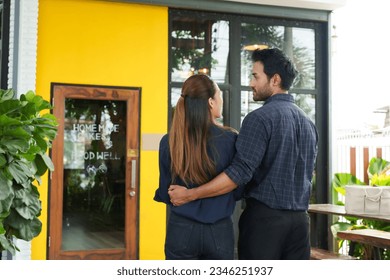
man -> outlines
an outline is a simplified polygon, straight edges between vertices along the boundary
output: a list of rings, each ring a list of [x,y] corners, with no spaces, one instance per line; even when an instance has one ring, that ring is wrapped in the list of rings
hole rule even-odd
[[[229,167],[211,181],[197,188],[187,189],[175,185],[170,186],[169,193],[172,203],[177,206],[196,199],[215,196],[229,191],[238,186],[246,185],[244,195],[246,205],[239,222],[239,230],[238,253],[239,259],[310,259],[309,217],[307,213],[311,188],[311,184],[317,152],[318,134],[315,126],[302,110],[294,104],[294,99],[288,92],[297,74],[292,62],[278,49],[255,50],[252,55],[253,65],[252,77],[250,85],[253,90],[253,101],[265,101],[264,105],[250,113],[244,119],[236,144],[237,153]]]

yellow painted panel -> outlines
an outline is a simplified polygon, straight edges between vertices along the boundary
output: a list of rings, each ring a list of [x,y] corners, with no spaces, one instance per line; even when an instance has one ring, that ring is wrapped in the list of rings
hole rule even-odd
[[[36,182],[34,183],[40,193],[40,199],[42,202],[42,211],[39,219],[42,223],[42,230],[40,234],[35,238],[31,241],[31,259],[36,260],[46,260],[46,245],[48,225],[48,211],[47,213],[48,205],[48,178],[47,174],[41,177],[42,181],[41,185],[38,185]]]
[[[84,0],[39,0],[37,65],[37,93],[48,99],[50,98],[50,86],[52,82],[83,84],[141,87],[141,133],[159,134],[167,132],[168,91],[168,7],[106,1]],[[163,239],[165,235],[165,212],[162,205],[155,203],[152,195],[158,183],[158,151],[149,151],[144,154],[141,150],[140,205],[140,259],[163,259]],[[41,188],[43,205],[42,218],[45,230],[32,242],[32,259],[45,259],[46,255],[48,195],[46,182]],[[157,226],[162,228],[156,231]]]
[[[140,259],[164,259],[164,246],[166,226],[166,217],[165,219],[166,208],[165,204],[156,202],[153,199],[155,191],[158,185],[158,177],[156,182],[154,176],[159,174],[158,163],[158,152],[153,152],[145,151],[141,153],[141,158],[140,175],[143,180],[143,184],[140,191],[140,200],[142,203],[142,209],[149,209],[150,211],[141,210],[140,215],[140,220],[143,230],[140,236],[140,240],[139,244],[140,248]]]

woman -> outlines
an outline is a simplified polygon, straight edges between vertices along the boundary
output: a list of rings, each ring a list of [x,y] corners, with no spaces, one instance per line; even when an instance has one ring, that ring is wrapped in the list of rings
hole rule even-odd
[[[200,74],[189,77],[183,84],[181,97],[179,98],[173,118],[170,132],[161,139],[159,151],[159,162],[160,174],[159,187],[156,191],[154,200],[166,203],[170,208],[170,212],[165,243],[165,253],[166,259],[185,259],[189,260],[204,259],[234,259],[234,235],[231,217],[237,200],[239,196],[239,190],[216,197],[203,199],[191,202],[182,206],[176,207],[171,204],[168,193],[168,189],[171,184],[185,185],[189,189],[207,182],[226,168],[231,161],[235,153],[235,141],[238,134],[233,129],[221,126],[217,123],[216,119],[221,117],[222,107],[222,95],[218,85],[205,75]]]

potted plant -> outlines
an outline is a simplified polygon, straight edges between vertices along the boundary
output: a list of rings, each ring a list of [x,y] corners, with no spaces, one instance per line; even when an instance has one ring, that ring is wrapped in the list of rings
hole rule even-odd
[[[50,103],[30,90],[16,99],[15,91],[11,90],[0,90],[0,252],[4,250],[8,251],[14,255],[18,249],[14,242],[15,238],[30,241],[41,232],[42,224],[38,218],[41,212],[41,202],[39,198],[39,191],[35,184],[41,185],[41,176],[48,170],[53,171],[54,167],[50,157],[46,154],[52,143],[57,133],[57,122],[54,116],[49,111],[52,107]]]
[[[336,239],[338,231],[342,231],[354,229],[366,229],[364,228],[376,229],[386,231],[390,231],[390,223],[374,220],[346,216],[344,221],[336,221],[331,227],[332,234]],[[369,181],[369,186],[374,188],[380,186],[390,186],[390,162],[383,159],[374,157],[370,161],[367,171],[370,182]],[[346,186],[353,185],[358,186],[367,187],[367,184],[357,178],[353,175],[348,173],[335,173],[332,182],[332,187],[335,192],[333,197],[338,197],[338,194],[342,195],[340,200],[337,200],[336,204],[340,205],[344,205],[343,197],[345,199],[346,191]],[[349,250],[349,254],[359,258],[364,259],[372,253],[368,248],[354,242],[350,242]],[[384,249],[380,249],[381,259],[390,259],[390,250]],[[338,245],[340,249],[345,241],[345,240],[340,239]]]

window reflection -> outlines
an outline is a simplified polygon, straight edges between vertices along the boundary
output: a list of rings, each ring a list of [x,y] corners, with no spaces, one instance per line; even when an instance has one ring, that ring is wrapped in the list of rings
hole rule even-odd
[[[253,101],[253,95],[252,91],[242,91],[241,94],[241,123],[247,114],[262,106],[263,102],[257,102]]]
[[[311,120],[315,123],[315,108],[316,96],[311,94],[300,94],[290,93],[294,96],[295,102],[297,105],[299,107],[304,111]]]
[[[241,84],[247,86],[249,85],[249,79],[252,67],[251,56],[252,51],[257,48],[271,48],[276,47],[282,49],[294,62],[299,73],[294,85],[295,88],[314,89],[315,85],[315,34],[313,29],[291,27],[263,25],[251,23],[242,23],[241,26],[242,30],[241,43]]]
[[[178,99],[180,98],[181,90],[180,88],[172,88],[171,95],[171,107],[173,108],[172,113],[174,113],[174,110],[176,106]],[[218,119],[217,118],[217,122],[223,125],[223,115],[222,113],[222,117]],[[223,94],[223,90],[222,92],[222,96],[226,96]]]
[[[315,124],[315,95],[309,94],[301,94],[291,93],[295,100],[295,104],[303,110]],[[252,91],[241,91],[241,123],[247,114],[262,106],[264,102],[257,102],[253,101],[253,96]]]
[[[173,111],[181,92],[179,84],[192,74],[202,72],[207,74],[218,83],[227,87],[239,88],[241,93],[240,112],[241,121],[250,112],[262,106],[263,102],[253,102],[252,93],[249,87],[252,68],[251,54],[253,50],[257,48],[276,47],[282,49],[293,61],[299,73],[290,92],[295,92],[296,102],[314,122],[315,116],[315,102],[316,98],[314,90],[316,86],[315,65],[316,50],[315,45],[315,28],[304,28],[295,23],[294,26],[286,26],[285,22],[276,20],[270,21],[263,19],[256,19],[248,17],[236,18],[236,21],[212,19],[206,14],[201,13],[185,14],[180,13],[172,14],[171,45],[172,74],[171,79],[174,85],[171,89],[171,104]],[[229,45],[237,45],[234,41],[238,37],[229,38],[229,29],[239,30],[236,27],[240,27],[239,47],[240,53],[231,54]],[[240,72],[233,69],[229,71],[229,59],[240,56],[240,65],[230,65],[232,67],[240,67]],[[232,98],[227,94],[237,94],[227,89],[225,98]],[[302,89],[307,90],[313,94],[302,94]],[[229,73],[237,73],[237,77],[229,77]],[[232,117],[225,106],[224,113],[228,113],[230,120]],[[231,84],[238,79],[240,85]],[[279,22],[279,24],[269,24],[273,22]],[[230,103],[230,108],[235,107]]]
[[[191,17],[179,16],[173,20],[172,26],[171,38],[172,46],[171,50],[172,66],[172,81],[182,82],[188,77],[194,74],[201,73],[208,74],[215,82],[224,82],[227,78],[227,69],[229,46],[229,26],[227,21],[220,21],[208,19],[198,19]]]
[[[125,180],[126,120],[122,118],[126,115],[126,103],[121,101],[65,99],[64,157],[63,162],[64,166],[63,217],[63,234],[62,250],[81,250],[111,248],[124,248],[124,216],[125,205],[124,194]]]
[[[313,29],[282,26],[263,25],[255,23],[241,23],[242,32],[241,41],[241,86],[249,86],[251,76],[252,66],[251,55],[253,50],[257,48],[269,48],[276,47],[282,49],[293,61],[299,73],[294,83],[293,88],[297,90],[302,89],[315,89],[315,33]],[[293,94],[297,105],[306,112],[310,119],[315,120],[315,95],[305,94]],[[241,122],[248,113],[259,107],[262,103],[253,101],[251,91],[242,91],[241,100]]]
[[[294,86],[295,88],[310,89],[315,89],[315,34],[313,29],[297,28],[292,28],[292,34],[293,42],[294,62],[298,70],[299,74],[295,82]]]
[[[172,88],[171,93],[171,107],[174,108],[176,107],[177,102],[180,97],[181,93],[181,88]]]

